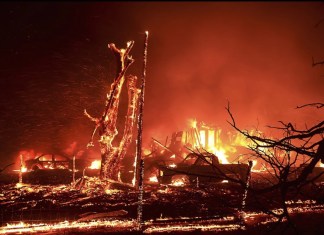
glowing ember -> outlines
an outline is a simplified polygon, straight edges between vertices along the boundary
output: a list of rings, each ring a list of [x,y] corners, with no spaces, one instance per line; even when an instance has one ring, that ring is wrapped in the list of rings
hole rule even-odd
[[[320,162],[320,165],[319,166],[323,168],[324,168],[324,163]]]
[[[157,176],[153,176],[149,178],[149,180],[150,182],[154,182],[158,183],[158,179]]]
[[[112,228],[116,226],[131,229],[135,226],[135,221],[131,220],[111,220],[109,221],[97,221],[85,222],[81,222],[73,221],[75,222],[64,221],[59,223],[53,224],[47,224],[43,223],[37,224],[29,224],[22,222],[15,224],[7,224],[7,226],[1,228],[0,233],[6,234],[11,233],[31,233],[36,232],[34,233],[50,231],[52,232],[64,229],[87,229],[103,227],[108,227]]]
[[[178,166],[174,163],[173,163],[169,165],[169,167],[174,168],[176,168]]]
[[[147,155],[151,154],[151,151],[150,150],[145,148],[143,151],[143,155]]]
[[[184,181],[177,179],[179,180],[175,180],[174,183],[173,181],[171,185],[173,186],[180,187],[184,186]]]
[[[90,164],[92,165],[88,168],[93,169],[100,169],[101,163],[101,161],[99,160],[95,160]]]
[[[228,183],[230,181],[226,180],[224,180],[220,183]]]
[[[184,175],[177,175],[173,176],[171,180],[171,184],[172,186],[181,187],[185,186],[185,185],[189,184],[189,180],[188,176]]]
[[[54,167],[52,166],[45,165],[44,168],[49,169],[54,169]]]
[[[18,171],[21,172],[23,172],[23,173],[28,171],[28,169],[24,166],[23,166],[18,170],[12,170],[16,172]]]
[[[31,189],[29,184],[22,183],[18,183],[14,186],[17,188],[19,188],[26,187],[26,188],[28,192],[32,192],[33,191],[32,187]]]
[[[110,195],[113,194],[120,193],[120,190],[114,189],[107,189],[106,188],[105,193]]]

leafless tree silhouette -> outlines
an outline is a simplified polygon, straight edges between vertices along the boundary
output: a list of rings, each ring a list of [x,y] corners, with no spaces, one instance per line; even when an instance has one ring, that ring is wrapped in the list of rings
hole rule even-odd
[[[249,141],[250,158],[254,158],[264,163],[268,172],[262,180],[268,182],[261,185],[250,186],[251,195],[259,202],[260,209],[277,217],[280,223],[285,217],[290,224],[293,224],[289,215],[287,204],[287,198],[293,194],[298,194],[302,187],[313,182],[320,177],[324,172],[316,175],[312,174],[315,167],[320,161],[324,164],[324,140],[323,136],[324,130],[324,120],[316,123],[310,127],[306,127],[301,130],[291,123],[285,123],[280,120],[280,126],[268,126],[269,128],[277,130],[281,134],[282,138],[276,138],[268,137],[258,132],[254,134],[240,128],[237,124],[228,104],[226,109],[230,117],[229,124],[237,131],[247,138]],[[281,209],[274,212],[264,205],[264,202],[257,197],[268,193],[272,193],[278,196],[278,200],[271,199],[273,203],[276,202]],[[324,107],[323,103],[311,103],[296,107],[300,109],[308,107],[320,109]],[[298,162],[301,165],[297,166]]]

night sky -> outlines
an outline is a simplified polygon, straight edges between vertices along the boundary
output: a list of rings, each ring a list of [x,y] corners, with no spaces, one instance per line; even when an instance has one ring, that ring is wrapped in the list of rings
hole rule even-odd
[[[136,40],[132,55],[136,61],[128,72],[141,77],[144,31],[150,31],[144,118],[144,139],[147,144],[151,136],[163,141],[171,132],[185,128],[190,117],[216,125],[225,130],[231,130],[226,121],[229,117],[224,107],[229,102],[239,125],[244,128],[258,127],[266,131],[265,125],[275,125],[279,120],[292,122],[301,126],[323,119],[323,112],[314,109],[296,110],[297,105],[313,102],[324,102],[324,66],[312,66],[312,56],[317,61],[324,60],[324,15],[324,2],[249,2],[202,2],[158,2],[116,3],[112,2],[48,3],[16,3],[0,3],[1,33],[0,54],[0,159],[0,168],[16,159],[20,151],[33,149],[37,152],[64,152],[68,147],[73,148],[70,153],[84,149],[93,129],[93,125],[83,114],[83,108],[96,117],[103,112],[105,96],[115,75],[115,59],[106,44],[114,42],[118,47],[125,47],[127,41]],[[125,109],[127,98],[124,91],[120,107]],[[124,118],[122,114],[118,125],[123,127]]]

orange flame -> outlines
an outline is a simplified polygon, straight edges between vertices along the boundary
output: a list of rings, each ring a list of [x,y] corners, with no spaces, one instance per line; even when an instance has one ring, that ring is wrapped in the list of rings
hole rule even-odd
[[[178,166],[174,163],[168,165],[170,166],[168,167],[172,168],[176,168]]]
[[[258,162],[256,161],[258,160],[252,160],[252,164],[253,162],[251,170],[253,172],[259,172],[259,170],[256,170],[254,169]]]
[[[92,169],[100,169],[101,165],[101,160],[94,160],[91,164],[89,168]]]
[[[152,182],[158,183],[158,179],[157,176],[153,176],[149,178],[149,181]]]
[[[171,185],[174,186],[179,187],[183,187],[185,185],[184,181],[183,181],[179,179],[175,180],[174,183],[173,181]]]
[[[186,175],[176,175],[172,177],[171,181],[171,185],[174,186],[178,187],[182,187],[188,184],[189,182],[189,180]]]
[[[198,148],[209,152],[214,154],[218,157],[221,164],[229,164],[229,156],[237,152],[237,147],[248,147],[250,143],[242,134],[238,133],[235,134],[229,133],[228,134],[229,139],[226,144],[221,137],[222,129],[209,126],[202,122],[198,122],[194,119],[189,119],[190,126],[194,131],[194,137],[190,139],[190,143],[193,148]]]
[[[24,166],[21,167],[21,172],[27,172],[27,168]]]

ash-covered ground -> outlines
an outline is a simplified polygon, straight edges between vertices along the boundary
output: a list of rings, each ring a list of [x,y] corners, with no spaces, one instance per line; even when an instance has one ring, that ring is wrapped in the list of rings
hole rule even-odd
[[[243,201],[244,190],[240,185],[227,182],[218,182],[220,183],[191,185],[182,187],[177,187],[169,185],[146,184],[144,188],[143,213],[143,225],[142,232],[157,234],[181,233],[204,234],[216,233],[235,234],[276,234],[280,232],[287,234],[293,234],[298,230],[302,234],[318,234],[324,232],[324,227],[321,222],[324,218],[324,184],[320,182],[308,185],[297,191],[289,193],[287,200],[292,218],[297,226],[297,230],[286,226],[284,221],[276,227],[275,223],[276,219],[268,213],[280,211],[280,206],[278,192],[274,191],[266,194],[258,195],[248,190],[247,199]],[[31,228],[22,231],[27,233],[40,231],[57,234],[63,233],[70,234],[123,233],[138,233],[136,220],[138,215],[138,193],[134,189],[116,186],[109,188],[102,185],[98,179],[89,177],[83,184],[54,184],[50,185],[9,183],[0,185],[0,220],[1,224],[0,233],[22,232],[11,228],[7,226],[24,222],[23,226]],[[251,187],[259,187],[266,185],[257,174],[252,174]],[[53,227],[48,230],[43,227],[55,223],[60,229]],[[313,226],[307,226],[312,222]],[[97,220],[98,224],[93,225]],[[35,229],[39,225],[39,230]]]

